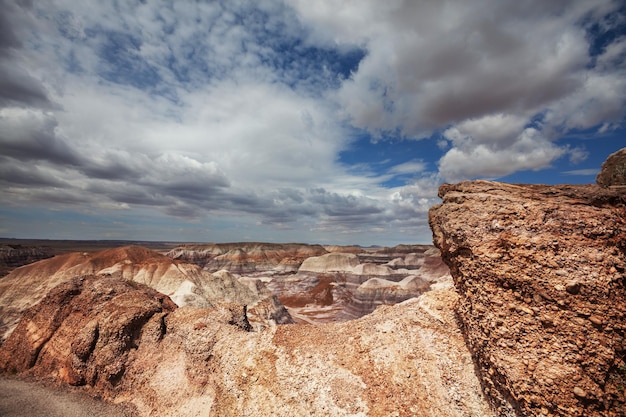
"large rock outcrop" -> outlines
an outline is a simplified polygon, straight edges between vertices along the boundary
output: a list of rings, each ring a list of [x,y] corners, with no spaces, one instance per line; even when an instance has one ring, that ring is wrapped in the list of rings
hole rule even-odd
[[[603,187],[613,187],[617,186],[622,187],[626,187],[626,148],[623,148],[618,151],[610,155],[602,165],[601,169],[596,178],[596,183]]]
[[[601,188],[595,185],[573,186],[513,185],[483,181],[441,186],[439,193],[443,203],[431,209],[429,219],[435,243],[450,268],[460,299],[458,310],[468,345],[474,357],[487,392],[502,416],[514,413],[519,416],[572,416],[605,417],[626,415],[624,391],[626,384],[626,196],[622,190]]]
[[[15,330],[0,349],[0,370],[15,373],[30,370],[33,374],[54,378],[73,385],[88,385],[104,390],[115,387],[123,375],[129,363],[129,356],[138,346],[140,340],[144,335],[144,326],[152,319],[158,323],[157,333],[164,329],[163,319],[178,307],[166,296],[146,286],[115,278],[89,276],[72,279],[54,288],[36,305],[26,311]]]
[[[190,307],[177,308],[167,297],[143,285],[110,277],[83,277],[66,282],[55,288],[38,304],[27,311],[17,328],[0,348],[0,367],[7,371],[54,378],[59,381],[86,386],[89,391],[110,401],[132,403],[141,416],[358,416],[381,417],[430,416],[434,417],[495,416],[484,399],[462,336],[451,308],[458,298],[450,282],[437,284],[437,288],[421,297],[392,306],[381,307],[372,315],[347,323],[314,326],[306,325],[277,326],[251,333],[243,307],[231,304],[209,309]]]

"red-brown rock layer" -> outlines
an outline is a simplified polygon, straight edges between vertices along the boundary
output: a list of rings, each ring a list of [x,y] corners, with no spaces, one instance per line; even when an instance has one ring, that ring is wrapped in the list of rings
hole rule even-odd
[[[118,279],[91,276],[72,279],[56,287],[37,304],[25,312],[16,328],[0,349],[0,370],[16,373],[32,369],[32,374],[54,378],[73,385],[90,385],[104,391],[113,388],[124,374],[130,355],[138,346],[139,341],[148,335],[144,333],[144,326],[152,319],[161,324],[167,314],[175,310],[176,306],[168,297],[144,285]],[[166,329],[159,324],[149,336],[159,338]]]
[[[443,203],[431,209],[429,219],[435,243],[450,268],[460,299],[458,310],[468,345],[472,352],[487,392],[502,414],[513,408],[518,416],[574,416],[605,417],[626,415],[624,391],[626,384],[626,195],[618,189],[604,189],[595,185],[573,186],[512,185],[483,181],[441,186],[439,193]]]

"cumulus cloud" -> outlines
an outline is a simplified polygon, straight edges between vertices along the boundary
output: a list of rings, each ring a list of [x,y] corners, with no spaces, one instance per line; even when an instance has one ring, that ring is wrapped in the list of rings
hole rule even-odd
[[[317,30],[315,35],[323,41],[360,45],[367,50],[367,55],[353,75],[343,83],[336,96],[347,118],[355,125],[380,136],[396,132],[410,138],[423,138],[443,130],[453,146],[440,162],[442,176],[448,180],[477,177],[506,175],[517,170],[540,169],[569,151],[554,141],[572,129],[587,129],[606,122],[617,122],[623,119],[626,90],[624,71],[624,38],[619,38],[595,52],[592,43],[599,38],[609,38],[624,22],[624,14],[618,1],[545,2],[541,1],[524,2],[480,0],[462,3],[446,1],[345,2],[339,5],[332,1],[308,2],[301,0],[290,0],[302,20]]]
[[[111,209],[131,216],[161,213],[194,225],[208,223],[237,231],[255,229],[313,240],[333,240],[333,232],[363,239],[428,240],[427,208],[435,202],[438,183],[476,177],[499,177],[518,170],[538,170],[566,156],[574,163],[586,159],[586,150],[557,141],[570,130],[595,128],[606,133],[618,128],[624,117],[626,40],[618,36],[598,44],[624,22],[611,16],[619,3],[607,0],[571,2],[526,2],[475,0],[471,2],[387,1],[365,0],[361,2],[278,0],[211,2],[79,2],[64,0],[41,2],[0,2],[0,187],[13,206],[106,212]],[[341,157],[363,135],[374,141],[431,138],[439,143],[438,155],[404,155],[398,160],[371,157],[357,167],[345,164]]]
[[[513,172],[525,170],[536,170],[548,167],[552,161],[562,156],[567,151],[547,140],[536,128],[526,128],[511,145],[505,148],[496,148],[483,143],[476,143],[469,138],[463,145],[453,147],[442,157],[439,163],[439,169],[441,176],[451,182],[460,181],[467,178],[478,177],[497,178]]]

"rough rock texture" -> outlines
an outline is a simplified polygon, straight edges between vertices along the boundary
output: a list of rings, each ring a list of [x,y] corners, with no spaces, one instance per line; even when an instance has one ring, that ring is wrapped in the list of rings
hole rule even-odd
[[[261,287],[250,287],[239,282],[238,278],[225,271],[211,274],[195,265],[175,260],[143,247],[129,246],[92,253],[72,253],[58,256],[18,268],[0,280],[0,340],[4,340],[16,325],[22,312],[39,301],[54,287],[77,276],[88,275],[111,276],[145,284],[171,297],[179,306],[190,305],[198,307],[208,307],[219,302],[234,302],[248,306],[256,326],[264,326],[270,320],[282,323],[292,322],[288,313],[269,291]],[[259,311],[254,310],[259,302]]]
[[[415,416],[494,416],[484,398],[471,359],[452,311],[457,296],[449,282],[422,296],[393,306],[383,306],[371,315],[351,322],[316,326],[304,325],[275,326],[259,332],[250,332],[242,306],[230,305],[214,309],[178,308],[165,296],[140,284],[104,277],[74,279],[57,287],[39,304],[28,310],[16,330],[0,349],[0,366],[5,369],[51,377],[74,384],[87,384],[92,393],[116,403],[131,402],[142,416]]]
[[[623,148],[618,151],[610,155],[604,163],[603,163],[600,171],[596,178],[596,183],[602,187],[621,186],[626,186],[626,148]]]
[[[32,369],[34,374],[50,376],[73,385],[87,384],[102,389],[115,386],[125,372],[130,351],[137,348],[137,344],[142,335],[142,328],[153,316],[158,315],[160,321],[177,307],[168,297],[146,286],[114,278],[103,278],[92,276],[75,278],[56,287],[36,305],[25,312],[19,324],[0,349],[0,369],[14,373]]]
[[[194,263],[211,272],[226,269],[232,273],[245,274],[273,271],[280,272],[294,272],[306,258],[325,254],[326,250],[321,245],[294,244],[252,243],[244,242],[242,243],[221,243],[198,245],[187,245],[172,249],[166,255],[172,258]]]
[[[487,392],[503,416],[513,411],[520,416],[626,416],[624,392],[626,384],[626,274],[626,195],[617,189],[604,189],[594,185],[576,186],[513,185],[483,181],[441,186],[439,193],[444,203],[431,209],[429,219],[436,244],[450,268],[460,299],[458,313]]]

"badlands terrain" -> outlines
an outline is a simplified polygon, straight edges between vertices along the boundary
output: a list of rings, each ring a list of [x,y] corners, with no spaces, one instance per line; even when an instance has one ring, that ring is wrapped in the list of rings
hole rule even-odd
[[[412,415],[422,409],[433,410],[431,415],[463,415],[465,408],[489,412],[450,307],[456,298],[450,291],[452,281],[437,249],[427,245],[409,245],[390,248],[329,247],[297,244],[239,243],[188,245],[155,251],[139,246],[118,247],[94,252],[68,252],[17,268],[0,280],[0,333],[5,341],[0,349],[0,366],[9,373],[59,381],[74,386],[84,386],[86,391],[116,403],[132,404],[140,415],[394,415]],[[441,403],[452,394],[460,405],[445,411],[431,402]],[[447,345],[451,357],[433,350],[433,341]],[[412,328],[422,322],[425,331],[413,335]],[[430,298],[415,299],[424,292],[431,294]]]
[[[19,267],[0,279],[0,370],[4,372],[2,383],[12,389],[25,378],[73,388],[121,407],[123,415],[169,416],[626,416],[626,177],[626,149],[611,156],[598,177],[598,185],[571,186],[517,185],[480,181],[440,186],[441,203],[429,211],[434,246],[414,245],[385,248],[325,247],[315,245],[254,243],[186,245],[156,251],[137,246],[67,253]],[[0,411],[8,401],[0,397]]]

